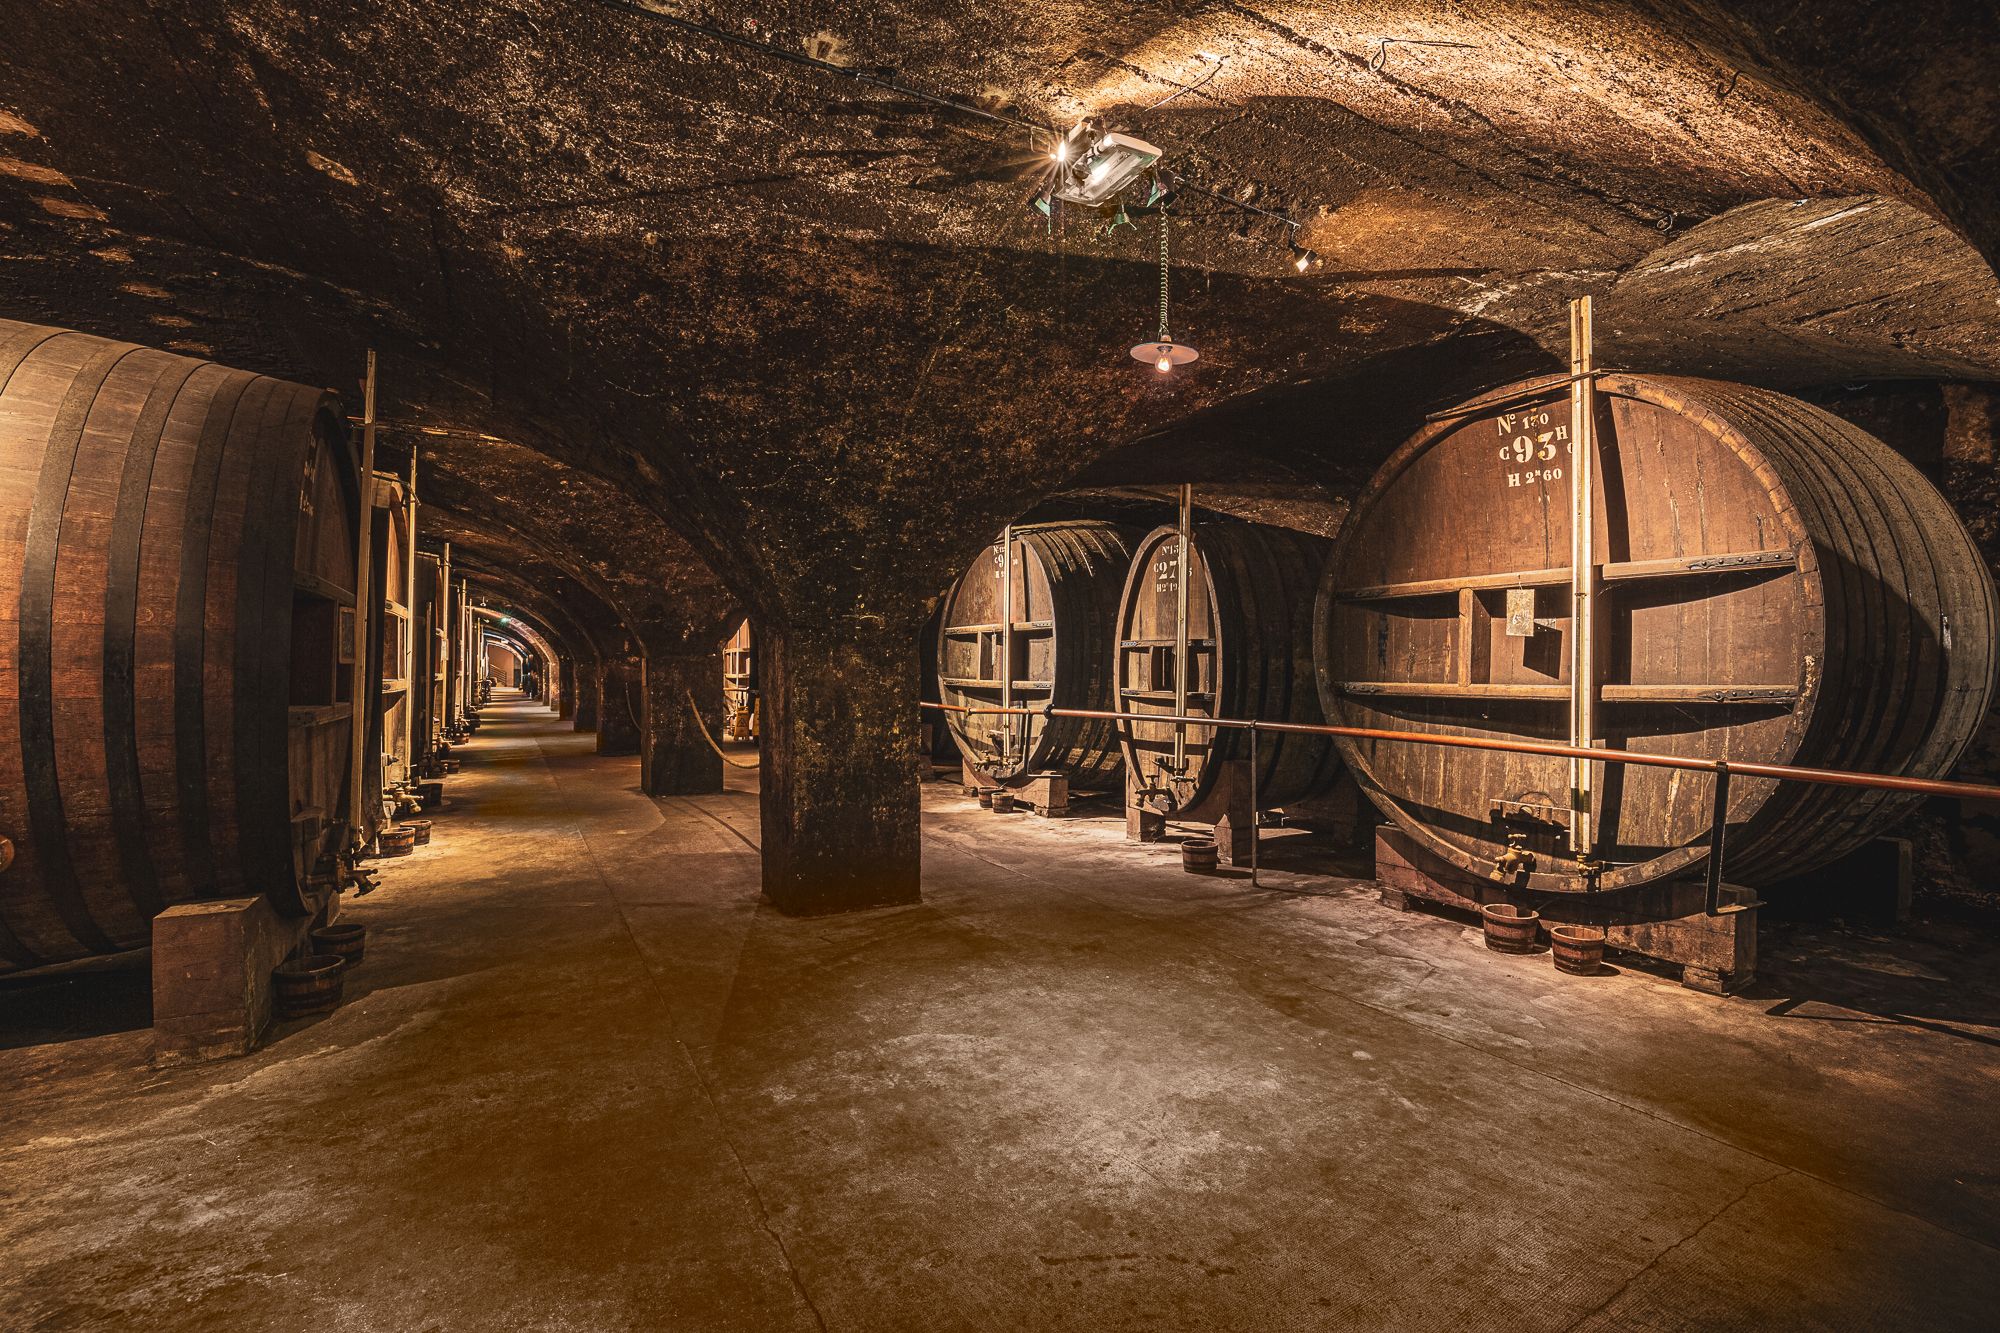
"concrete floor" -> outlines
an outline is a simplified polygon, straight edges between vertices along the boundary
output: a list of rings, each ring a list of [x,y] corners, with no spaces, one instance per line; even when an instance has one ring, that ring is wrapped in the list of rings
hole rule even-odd
[[[543,710],[509,703],[470,748],[431,847],[384,868],[382,889],[348,910],[370,926],[369,955],[336,1015],[283,1027],[258,1055],[192,1071],[152,1072],[118,977],[0,990],[0,1325],[10,1329],[1789,1329],[1990,1328],[2000,1301],[2000,949],[1990,937],[1772,931],[1765,979],[1752,997],[1706,998],[1630,966],[1589,982],[1485,951],[1459,922],[1383,910],[1362,885],[1278,871],[1285,893],[1180,872],[1170,850],[1127,846],[1116,821],[991,816],[943,785],[926,790],[926,903],[836,919],[788,921],[758,903],[754,775],[732,770],[729,794],[654,802],[637,794],[631,758],[606,759]]]

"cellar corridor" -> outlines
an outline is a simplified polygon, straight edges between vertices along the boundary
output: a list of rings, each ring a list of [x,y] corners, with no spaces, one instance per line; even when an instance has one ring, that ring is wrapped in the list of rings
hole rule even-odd
[[[756,773],[731,767],[721,794],[653,799],[639,794],[629,758],[607,757],[546,707],[501,692],[436,817],[437,836],[342,914],[369,927],[367,956],[336,1013],[283,1025],[247,1058],[167,1072],[147,1068],[144,1026],[48,1045],[17,1027],[47,979],[0,987],[0,1080],[15,1089],[0,1136],[0,1325],[350,1328],[1145,1329],[1209,1327],[1976,1327],[2000,1298],[1991,1158],[1995,945],[1927,926],[1892,940],[1820,927],[1768,928],[1764,968],[1749,995],[1706,997],[1629,967],[1587,983],[1479,947],[1475,927],[1381,907],[1369,885],[1272,870],[1262,893],[1237,875],[1192,876],[1124,837],[1116,816],[1001,820],[945,784],[925,783],[923,903],[801,921],[760,900]]]

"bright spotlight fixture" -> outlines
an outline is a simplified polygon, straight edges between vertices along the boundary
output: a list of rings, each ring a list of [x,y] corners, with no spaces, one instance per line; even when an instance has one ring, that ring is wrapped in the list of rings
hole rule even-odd
[[[1095,207],[1113,199],[1139,180],[1163,156],[1159,148],[1135,137],[1118,133],[1095,134],[1086,124],[1073,131],[1057,145],[1058,178],[1053,189],[1053,198],[1087,207]],[[1065,160],[1074,157],[1073,166]],[[1078,151],[1070,153],[1073,144]]]

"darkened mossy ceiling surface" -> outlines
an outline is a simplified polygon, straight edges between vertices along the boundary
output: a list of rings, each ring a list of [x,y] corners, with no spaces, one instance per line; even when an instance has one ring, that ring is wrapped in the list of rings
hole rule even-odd
[[[439,510],[519,532],[598,596],[644,618],[626,534],[657,520],[757,613],[907,620],[999,522],[1069,485],[1144,485],[1265,468],[1344,486],[1440,400],[1554,363],[1568,295],[1597,292],[1606,360],[1798,386],[1869,377],[2000,378],[1994,337],[1994,95],[1964,71],[2000,63],[1994,16],[1979,6],[1640,2],[1367,4],[1129,3],[653,6],[780,51],[813,53],[1045,123],[1092,116],[1157,142],[1186,177],[1175,231],[1175,329],[1204,359],[1164,383],[1123,354],[1157,322],[1157,239],[1150,216],[1112,232],[1074,213],[1056,233],[1026,208],[1043,148],[1030,134],[591,1],[149,4],[96,2],[22,6],[0,51],[0,232],[7,310],[352,390],[365,346],[382,350],[386,416],[448,423],[521,443],[437,452]],[[1290,270],[1279,225],[1226,207],[1194,186],[1291,216],[1323,262],[1306,277]],[[556,503],[573,492],[603,520]]]

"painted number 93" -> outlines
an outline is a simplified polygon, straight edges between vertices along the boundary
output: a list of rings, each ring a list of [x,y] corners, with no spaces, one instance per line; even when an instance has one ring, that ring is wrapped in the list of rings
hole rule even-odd
[[[1532,436],[1524,434],[1515,436],[1510,442],[1501,446],[1499,456],[1502,460],[1520,463],[1551,460],[1557,455],[1560,432],[1551,429]]]

